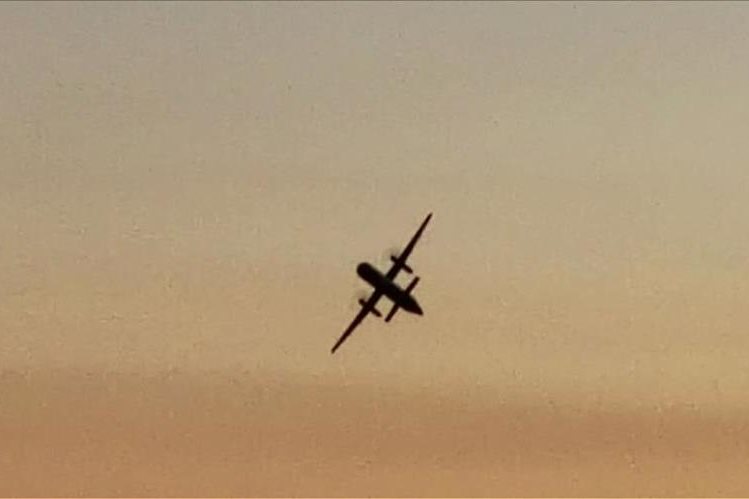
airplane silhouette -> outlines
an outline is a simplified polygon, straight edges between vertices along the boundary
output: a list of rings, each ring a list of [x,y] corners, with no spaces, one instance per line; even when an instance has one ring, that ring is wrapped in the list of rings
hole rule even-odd
[[[400,309],[419,315],[423,315],[423,311],[417,301],[410,293],[418,283],[420,278],[416,276],[404,290],[394,281],[401,269],[412,275],[413,269],[405,263],[431,218],[433,213],[429,213],[417,231],[403,251],[397,257],[392,254],[390,258],[393,264],[387,274],[383,274],[370,264],[365,262],[361,263],[357,266],[357,274],[375,289],[367,301],[360,299],[359,303],[362,308],[332,348],[331,353],[332,355],[369,313],[379,317],[383,316],[376,308],[376,304],[382,296],[389,298],[394,304],[385,319],[386,323],[392,319],[396,312]]]

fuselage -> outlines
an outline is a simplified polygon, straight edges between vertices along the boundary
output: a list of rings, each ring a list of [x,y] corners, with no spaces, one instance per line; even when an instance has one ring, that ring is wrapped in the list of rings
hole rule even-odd
[[[368,263],[364,262],[357,265],[357,274],[368,283],[376,290],[381,292],[400,307],[405,310],[420,315],[424,314],[418,303],[413,297],[385,275]]]

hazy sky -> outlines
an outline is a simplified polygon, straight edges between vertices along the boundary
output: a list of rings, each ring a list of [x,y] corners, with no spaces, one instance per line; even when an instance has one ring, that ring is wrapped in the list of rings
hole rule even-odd
[[[366,422],[363,438],[376,439],[397,415],[397,398],[418,389],[429,397],[454,396],[452,404],[474,415],[509,398],[519,404],[654,410],[685,405],[740,421],[726,430],[747,432],[749,373],[746,366],[749,284],[749,182],[747,126],[749,119],[749,6],[737,3],[200,3],[5,3],[0,5],[0,330],[0,365],[5,372],[66,372],[198,375],[213,370],[272,386],[281,379],[299,405],[318,403],[303,390],[311,382],[331,401],[338,388],[350,397],[352,382],[376,388],[384,406],[377,421],[351,410]],[[384,267],[386,250],[405,243],[430,210],[435,218],[411,260],[422,280],[415,290],[426,316],[398,315],[388,326],[370,317],[332,358],[328,350],[358,310],[356,264],[364,259]],[[264,487],[227,489],[235,493],[407,494],[463,490],[418,488],[404,476],[350,482],[351,488],[275,488],[287,470],[281,466]],[[506,488],[494,481],[472,493],[600,493],[609,489],[560,489],[552,468],[545,488]],[[710,488],[627,488],[625,479],[612,493],[722,493]],[[21,384],[3,380],[3,390],[45,400],[46,382]],[[174,488],[137,488],[133,477],[118,489],[92,489],[94,493],[169,494]],[[453,485],[478,479],[451,469]],[[316,420],[306,420],[311,435],[330,430]],[[447,431],[448,422],[433,420],[426,433]],[[135,414],[131,397],[109,402]],[[698,478],[704,458],[698,451],[692,465]],[[749,481],[727,490],[749,494]],[[743,465],[742,454],[716,447]]]

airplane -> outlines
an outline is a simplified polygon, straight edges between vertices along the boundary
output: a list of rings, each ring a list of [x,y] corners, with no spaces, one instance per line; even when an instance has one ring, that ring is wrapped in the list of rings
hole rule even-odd
[[[387,273],[383,274],[369,263],[364,262],[357,265],[357,274],[375,289],[367,301],[360,299],[359,303],[362,308],[332,348],[331,355],[335,352],[361,322],[370,313],[378,317],[382,317],[381,311],[377,310],[376,305],[380,298],[384,296],[390,299],[393,304],[391,309],[384,320],[388,322],[392,319],[396,312],[400,309],[419,315],[423,315],[423,311],[414,297],[410,294],[418,283],[420,278],[416,276],[404,290],[394,281],[401,269],[410,274],[414,271],[406,262],[427,225],[433,214],[429,213],[417,231],[403,251],[397,256],[391,255],[392,266]]]

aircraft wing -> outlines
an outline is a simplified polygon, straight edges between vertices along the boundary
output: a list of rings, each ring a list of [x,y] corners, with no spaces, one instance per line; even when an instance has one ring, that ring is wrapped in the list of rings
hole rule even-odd
[[[382,291],[374,291],[368,300],[363,306],[352,322],[344,332],[333,347],[331,351],[332,355],[371,311],[375,310],[375,305],[382,295]]]
[[[410,255],[432,216],[432,213],[429,213],[415,234],[401,253],[397,257],[393,259],[393,264],[386,276],[391,280],[393,280],[401,269],[406,268],[406,260]]]

